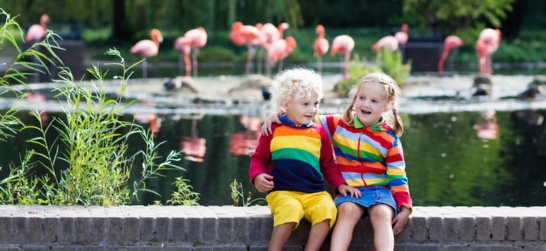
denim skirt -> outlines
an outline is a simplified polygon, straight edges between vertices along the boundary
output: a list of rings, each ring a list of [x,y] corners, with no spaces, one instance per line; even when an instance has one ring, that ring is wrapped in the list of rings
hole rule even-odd
[[[396,203],[392,194],[390,190],[386,188],[379,186],[374,186],[370,187],[360,187],[356,188],[361,191],[361,197],[357,199],[356,197],[351,198],[350,194],[346,197],[340,194],[338,194],[334,201],[337,208],[341,203],[348,202],[352,202],[360,205],[367,208],[373,205],[381,204],[385,204],[391,206],[394,210],[395,217],[398,213]]]

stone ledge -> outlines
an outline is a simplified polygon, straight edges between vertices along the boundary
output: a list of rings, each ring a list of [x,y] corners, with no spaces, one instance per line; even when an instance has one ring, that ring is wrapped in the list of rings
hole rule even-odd
[[[0,250],[40,250],[51,249],[114,250],[137,249],[148,250],[158,249],[187,250],[267,250],[273,224],[269,208],[261,206],[247,207],[219,206],[125,206],[108,208],[95,206],[0,206]],[[546,207],[416,207],[402,233],[395,237],[397,250],[546,250]],[[373,231],[369,218],[362,218],[354,231],[351,249],[373,250]],[[311,225],[304,220],[292,234],[286,245],[285,250],[303,250]],[[328,240],[323,249],[328,250]]]

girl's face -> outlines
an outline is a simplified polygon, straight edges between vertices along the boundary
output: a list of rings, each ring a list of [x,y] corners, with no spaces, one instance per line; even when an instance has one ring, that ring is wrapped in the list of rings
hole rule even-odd
[[[389,107],[386,101],[386,97],[385,88],[383,85],[376,83],[364,83],[360,88],[357,94],[356,94],[354,107],[356,111],[356,115],[362,124],[366,127],[374,125],[378,123],[383,113],[388,111]]]
[[[309,91],[309,95],[297,100],[291,100],[285,104],[285,108],[287,113],[286,118],[295,123],[299,125],[307,124],[311,122],[316,115],[318,111],[319,103],[319,92],[316,90]]]

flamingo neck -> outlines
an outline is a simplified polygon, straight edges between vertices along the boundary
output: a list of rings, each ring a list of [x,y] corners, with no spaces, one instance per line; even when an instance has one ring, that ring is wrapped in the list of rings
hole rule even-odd
[[[46,21],[45,20],[41,20],[40,23],[42,28],[45,30],[47,29],[46,26]]]
[[[279,39],[283,39],[283,34],[284,28],[281,26],[283,25],[281,25],[278,30],[279,30]]]
[[[152,37],[152,41],[159,49],[159,42],[157,38],[157,35],[154,34]]]
[[[324,38],[325,34],[325,31],[323,30],[322,29],[319,33],[318,38],[320,39]]]

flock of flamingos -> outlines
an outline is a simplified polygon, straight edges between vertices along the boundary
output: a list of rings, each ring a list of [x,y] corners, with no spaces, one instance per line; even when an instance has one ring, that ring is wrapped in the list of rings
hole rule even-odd
[[[246,67],[246,74],[250,73],[252,66],[252,60],[258,47],[258,74],[261,73],[262,61],[265,61],[266,74],[270,76],[270,70],[276,63],[281,72],[283,60],[293,52],[297,45],[295,39],[290,36],[283,38],[283,31],[289,28],[288,23],[282,23],[277,27],[270,23],[263,24],[259,23],[254,26],[250,25],[244,25],[238,21],[232,23],[230,37],[235,46],[248,46],[248,55]],[[205,47],[207,40],[207,33],[203,27],[187,31],[183,36],[175,40],[174,48],[182,54],[185,65],[186,76],[190,77],[192,68],[194,78],[197,74],[197,56],[200,48]],[[479,59],[480,72],[493,73],[491,59],[492,54],[497,50],[501,36],[500,30],[487,28],[481,32],[475,46],[476,54]],[[163,39],[160,31],[156,29],[151,29],[151,40],[141,40],[130,49],[130,53],[136,53],[145,58],[156,56],[158,52],[159,46]],[[404,48],[408,40],[407,25],[403,23],[401,31],[392,36],[386,36],[371,46],[373,50],[384,49],[396,52],[399,48]],[[349,80],[348,67],[351,53],[355,44],[353,39],[347,35],[339,35],[332,42],[330,50],[331,55],[341,54],[345,56],[345,70],[344,79]],[[323,26],[318,24],[315,31],[318,37],[313,44],[314,56],[318,58],[318,68],[321,72],[321,55],[326,54],[330,46],[328,40],[324,39],[325,31]],[[443,75],[443,64],[450,51],[462,45],[463,41],[455,35],[444,38],[444,50],[438,63],[438,72]],[[39,25],[32,25],[26,34],[25,41],[39,40],[45,36],[46,24],[49,20],[48,14],[43,14]],[[143,77],[147,78],[146,61],[143,61]],[[262,60],[262,51],[266,51],[266,58]],[[193,62],[190,61],[190,54],[193,50]]]

